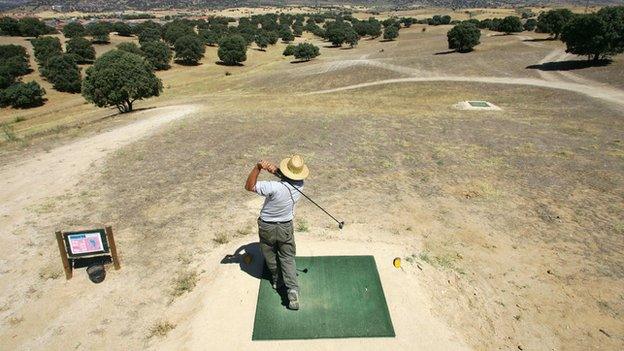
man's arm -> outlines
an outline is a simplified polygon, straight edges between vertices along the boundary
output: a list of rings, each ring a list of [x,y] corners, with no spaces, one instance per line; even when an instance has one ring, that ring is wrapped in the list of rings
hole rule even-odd
[[[274,174],[277,170],[277,167],[267,161],[261,160],[251,171],[248,176],[247,181],[246,179],[245,189],[252,192],[255,192],[255,187],[257,180],[257,178],[261,170],[266,170],[269,172]]]

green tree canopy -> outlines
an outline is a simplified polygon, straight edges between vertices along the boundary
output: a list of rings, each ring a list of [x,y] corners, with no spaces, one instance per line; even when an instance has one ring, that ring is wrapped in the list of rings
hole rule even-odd
[[[4,89],[10,86],[16,82],[17,77],[8,65],[0,65],[0,90]]]
[[[181,37],[196,34],[192,26],[188,22],[179,20],[175,20],[168,23],[163,26],[163,34],[162,36],[165,41],[171,45],[175,45],[176,41]]]
[[[215,46],[218,42],[221,36],[219,32],[215,30],[211,29],[200,29],[199,32],[200,37],[203,39],[205,44],[209,46]]]
[[[293,54],[295,58],[304,61],[308,61],[320,55],[319,48],[313,44],[307,43],[300,43],[294,47]]]
[[[136,25],[131,29],[133,29],[133,33],[137,35],[141,32],[148,28],[153,29],[154,29],[159,32],[160,34],[162,30],[162,26],[158,23],[155,22],[151,20],[147,20],[149,21],[142,22]]]
[[[148,27],[138,33],[138,39],[140,44],[141,44],[152,41],[160,41],[161,35],[161,33],[159,29]]]
[[[22,83],[20,82],[12,85],[6,89],[0,92],[0,105],[5,106],[12,106],[16,108],[29,108],[43,105],[44,101],[45,90],[37,83],[33,81],[26,83]]]
[[[88,34],[93,37],[93,42],[98,44],[102,44],[109,43],[110,39],[109,34],[111,30],[110,25],[103,22],[93,22],[88,24],[85,28]]]
[[[368,20],[367,27],[367,32],[366,34],[373,38],[377,38],[378,37],[382,34],[381,27],[381,22],[376,19],[372,17],[371,16]]]
[[[523,26],[521,21],[519,17],[515,16],[507,16],[501,21],[499,27],[498,25],[497,31],[503,32],[507,34],[521,32],[523,31]]]
[[[127,37],[132,36],[133,32],[131,26],[127,23],[122,21],[118,21],[113,24],[112,29],[115,33],[116,31],[118,35]]]
[[[37,18],[31,17],[26,17],[19,20],[19,27],[21,36],[28,37],[38,37],[42,35],[54,33],[55,29],[48,26]]]
[[[301,37],[303,33],[303,26],[301,25],[295,24],[294,23],[292,27],[293,31],[293,35],[296,37]]]
[[[555,39],[558,39],[563,30],[564,26],[571,20],[574,15],[569,9],[558,9],[540,13],[538,17],[537,27],[537,31],[543,33],[548,33],[554,36]]]
[[[85,28],[81,23],[76,21],[73,21],[68,23],[63,27],[62,31],[65,37],[68,38],[81,37],[86,35],[87,33]]]
[[[346,22],[342,21],[334,21],[326,24],[325,33],[325,38],[329,41],[335,46],[340,46],[346,42],[352,43],[354,35],[357,36],[357,32],[356,32],[351,25]]]
[[[20,36],[21,34],[20,30],[19,21],[18,20],[11,17],[5,16],[1,18],[0,19],[0,34],[2,35],[13,36]]]
[[[31,40],[31,44],[33,45],[34,53],[35,58],[39,65],[44,65],[46,61],[50,58],[54,56],[60,55],[63,53],[61,44],[59,38],[48,36],[36,38]]]
[[[295,38],[294,34],[293,33],[290,29],[289,27],[282,27],[280,30],[279,35],[283,42],[287,43],[292,42]]]
[[[479,29],[471,23],[467,22],[463,22],[454,26],[447,34],[448,43],[449,49],[453,49],[457,51],[462,53],[472,51],[474,47],[479,44],[481,34]]]
[[[283,56],[292,56],[294,55],[295,45],[291,44],[287,45],[283,52]]]
[[[355,47],[358,43],[360,37],[356,32],[352,26],[348,26],[346,29],[345,42],[346,43],[350,45],[350,47]]]
[[[165,70],[170,67],[170,63],[172,56],[171,50],[167,44],[161,41],[151,41],[141,45],[141,50],[145,57],[155,70]]]
[[[205,45],[202,39],[196,34],[191,34],[180,37],[176,40],[174,48],[175,52],[175,58],[180,61],[186,64],[196,64],[203,58],[205,51]]]
[[[391,26],[395,26],[399,25],[399,23],[396,17],[391,17],[382,21],[381,23],[385,29],[386,28]]]
[[[393,26],[389,26],[384,29],[383,39],[386,40],[392,40],[396,39],[399,35],[399,28],[395,25]]]
[[[260,49],[264,51],[269,44],[269,39],[265,32],[262,31],[255,35],[255,40],[254,40],[256,44]]]
[[[268,40],[268,42],[270,45],[274,45],[278,42],[279,38],[277,32],[273,31],[264,31],[265,34]]]
[[[218,55],[219,59],[226,65],[235,65],[240,63],[246,61],[246,55],[247,45],[245,40],[242,36],[238,35],[233,35],[222,38],[219,44]]]
[[[7,45],[0,45],[0,67],[5,67],[4,71],[12,77],[14,78],[30,73],[29,60],[29,56],[24,47],[20,45],[9,44]]]
[[[162,91],[162,81],[151,71],[151,65],[141,56],[119,50],[113,50],[106,53],[96,60],[93,66],[87,69],[83,82],[82,93],[85,98],[99,107],[115,106],[119,111],[123,113],[132,111],[134,101],[160,95]]]
[[[54,89],[63,92],[78,93],[81,89],[81,78],[80,69],[76,63],[72,55],[66,54],[51,57],[42,68],[41,73],[49,82],[53,84]]]
[[[524,30],[527,31],[531,31],[535,30],[537,24],[537,20],[533,18],[528,18],[523,25]]]
[[[143,55],[143,51],[135,43],[129,42],[123,42],[117,45],[117,49],[120,50],[135,54],[140,56]]]
[[[624,52],[624,7],[606,7],[594,14],[578,15],[573,17],[571,21],[564,27],[561,36],[561,40],[566,44],[567,52],[579,55],[586,55],[590,59],[597,61],[604,58]]]
[[[66,50],[67,54],[72,54],[78,63],[86,63],[94,60],[96,55],[95,49],[90,41],[82,37],[74,37],[66,42]]]
[[[404,25],[407,28],[411,27],[411,25],[415,23],[416,20],[414,18],[410,17],[404,17],[400,19],[400,23]]]

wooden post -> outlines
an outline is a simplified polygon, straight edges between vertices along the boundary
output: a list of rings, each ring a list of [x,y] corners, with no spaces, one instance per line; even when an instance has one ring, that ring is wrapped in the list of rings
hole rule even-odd
[[[63,241],[63,235],[61,231],[57,231],[56,234],[57,243],[58,245],[61,258],[65,273],[66,277],[66,281],[72,278],[72,268],[70,264],[67,256],[67,252]]]
[[[111,226],[106,226],[105,228],[105,232],[107,237],[111,255],[115,270],[119,270],[120,268],[120,264],[119,259],[117,254],[116,245],[114,239],[112,228]]]

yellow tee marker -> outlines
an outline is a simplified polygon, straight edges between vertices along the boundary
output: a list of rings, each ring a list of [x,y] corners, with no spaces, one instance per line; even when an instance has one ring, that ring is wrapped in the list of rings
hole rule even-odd
[[[397,258],[394,258],[393,263],[394,267],[398,269],[399,268],[401,268],[401,259],[399,257],[395,257]]]

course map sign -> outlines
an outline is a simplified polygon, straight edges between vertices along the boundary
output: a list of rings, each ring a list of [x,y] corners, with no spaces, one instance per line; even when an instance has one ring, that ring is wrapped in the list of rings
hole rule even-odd
[[[68,235],[68,240],[70,244],[70,250],[72,254],[98,253],[103,251],[103,247],[102,240],[99,233],[87,233],[83,234],[78,234]]]
[[[67,250],[67,254],[71,257],[93,255],[103,254],[109,252],[107,237],[104,229],[97,229],[95,230],[89,230],[73,232],[65,232],[64,234]]]

